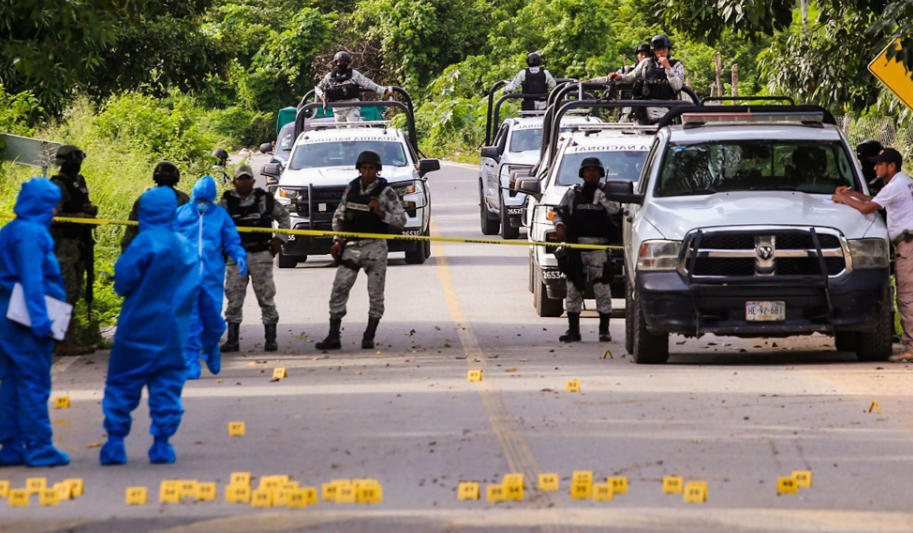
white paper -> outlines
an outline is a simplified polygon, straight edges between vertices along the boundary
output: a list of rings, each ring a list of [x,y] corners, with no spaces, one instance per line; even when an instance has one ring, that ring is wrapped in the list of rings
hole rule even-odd
[[[47,313],[52,322],[51,333],[52,337],[59,341],[63,341],[72,316],[73,306],[67,303],[45,295]],[[17,283],[13,289],[6,318],[10,320],[31,328],[31,318],[25,301],[24,294],[21,284]]]

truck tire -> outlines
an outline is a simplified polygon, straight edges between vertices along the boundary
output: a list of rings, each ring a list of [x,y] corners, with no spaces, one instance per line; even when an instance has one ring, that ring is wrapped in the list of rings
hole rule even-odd
[[[490,213],[486,205],[484,194],[484,188],[480,180],[479,187],[479,196],[480,214],[481,230],[483,235],[494,235],[498,233],[500,224],[498,218]]]
[[[837,332],[834,337],[837,352],[855,352],[857,347],[857,332]]]
[[[432,249],[432,245],[431,241],[423,241],[422,246],[425,259],[431,258]],[[422,234],[427,237],[430,236],[430,227]]]
[[[530,293],[534,293],[534,285],[535,279],[534,275],[535,271],[534,256],[534,252],[530,251],[528,255],[529,270],[528,281],[528,289]]]
[[[879,314],[876,327],[873,331],[860,332],[856,333],[856,345],[855,350],[858,360],[874,362],[887,360],[892,354],[892,338],[894,331],[894,326],[892,314],[893,302],[893,294],[889,285],[885,288],[882,308]]]
[[[563,300],[551,299],[548,296],[546,287],[537,272],[536,278],[536,282],[534,294],[534,301],[537,315],[541,317],[560,317],[563,312]]]
[[[625,325],[625,346],[627,353],[633,355],[634,351],[633,340],[633,324],[634,318],[632,312],[634,306],[632,290],[626,277],[625,282],[625,307],[624,311]]]
[[[425,254],[425,247],[423,242],[416,242],[416,246],[414,251],[405,251],[405,262],[408,264],[424,264],[427,258]]]
[[[296,268],[299,261],[304,262],[306,259],[306,257],[298,259],[287,256],[283,254],[281,249],[277,257],[278,268],[283,269],[289,269]]]
[[[502,239],[507,240],[513,240],[519,238],[520,231],[519,227],[513,227],[510,223],[510,217],[502,198],[500,201],[500,222]]]
[[[637,364],[663,364],[667,362],[669,357],[669,338],[668,334],[653,335],[646,328],[646,323],[644,319],[643,312],[635,296],[630,314],[634,316],[633,325],[633,343],[632,360]]]

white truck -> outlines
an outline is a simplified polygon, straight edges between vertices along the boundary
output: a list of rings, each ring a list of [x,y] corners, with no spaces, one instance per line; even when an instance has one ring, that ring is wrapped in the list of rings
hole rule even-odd
[[[893,328],[888,236],[885,224],[877,213],[866,215],[830,199],[838,185],[867,193],[867,187],[848,141],[829,112],[816,106],[755,105],[706,107],[674,110],[662,120],[639,183],[611,181],[606,185],[610,196],[628,206],[624,228],[626,277],[626,348],[637,364],[665,363],[669,356],[669,333],[698,336],[709,333],[742,337],[772,337],[822,333],[834,336],[839,351],[854,351],[860,360],[884,360],[890,355]],[[675,117],[682,119],[682,125],[668,125]]]

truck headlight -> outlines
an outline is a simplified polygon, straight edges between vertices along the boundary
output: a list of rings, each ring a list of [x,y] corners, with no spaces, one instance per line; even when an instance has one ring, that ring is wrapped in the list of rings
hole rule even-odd
[[[887,268],[889,265],[888,250],[886,240],[878,239],[854,239],[848,241],[849,248],[853,263],[853,269],[859,269]]]
[[[638,270],[653,271],[676,270],[678,266],[682,241],[654,240],[642,242],[639,250],[637,266]]]

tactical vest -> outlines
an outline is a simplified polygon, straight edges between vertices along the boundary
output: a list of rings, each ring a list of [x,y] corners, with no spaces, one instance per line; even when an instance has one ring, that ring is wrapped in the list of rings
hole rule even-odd
[[[537,73],[532,73],[528,67],[525,71],[525,80],[521,85],[523,94],[544,94],[548,93],[547,78],[544,69],[540,68]]]
[[[331,75],[331,87],[324,92],[328,100],[335,101],[358,99],[360,95],[360,87],[352,80],[353,70],[349,69],[343,72],[334,69]]]
[[[84,179],[80,174],[76,180],[62,174],[58,174],[51,179],[64,189],[69,196],[69,200],[61,205],[58,215],[64,217],[74,215],[85,214],[84,205],[90,203],[87,187],[81,187],[79,183],[84,183]],[[78,224],[64,223],[55,223],[53,232],[56,237],[67,239],[85,239],[91,237],[91,226]]]
[[[676,94],[670,85],[664,68],[656,61],[652,59],[644,70],[643,77],[644,82],[642,90],[642,94],[644,98],[658,100],[672,100],[676,98]],[[680,61],[673,59],[669,59],[670,67],[677,65]]]
[[[254,201],[252,205],[242,206],[242,200],[230,191],[226,191],[223,195],[223,199],[226,203],[228,212],[235,223],[236,227],[248,227],[272,229],[273,215],[272,215],[275,203],[275,199],[267,193],[261,189],[255,189],[252,194],[254,195]],[[242,244],[246,251],[253,253],[269,250],[269,243],[272,238],[272,232],[257,232],[253,233],[245,232],[240,234]],[[265,206],[265,212],[260,210]]]
[[[343,231],[355,233],[369,233],[384,234],[391,233],[389,225],[380,217],[368,206],[373,196],[378,197],[382,194],[388,183],[384,178],[376,178],[377,184],[373,189],[373,194],[361,194],[361,178],[357,178],[349,183],[349,191],[345,198],[345,211],[343,223]]]
[[[593,203],[595,192],[593,196],[589,196],[584,193],[582,186],[575,186],[570,223],[573,234],[577,237],[603,238],[611,239],[615,232],[615,224],[603,205],[599,203]]]

